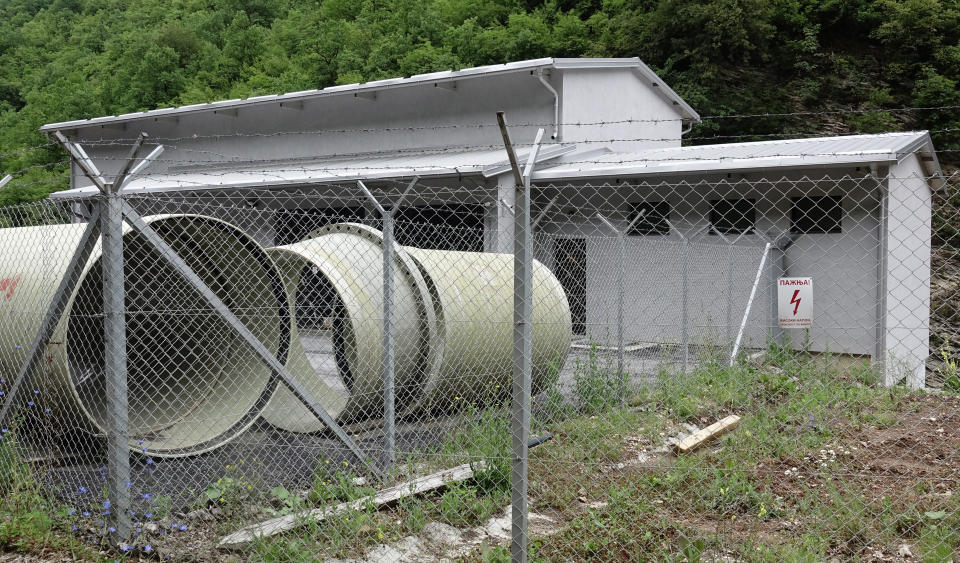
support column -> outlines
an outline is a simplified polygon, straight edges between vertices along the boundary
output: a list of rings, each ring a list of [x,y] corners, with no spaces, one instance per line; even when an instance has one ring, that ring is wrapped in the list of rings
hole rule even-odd
[[[516,208],[515,195],[516,187],[512,174],[503,174],[498,177],[497,194],[497,200],[493,210],[495,218],[495,231],[493,252],[508,254],[513,253],[514,247],[515,218],[511,210]]]
[[[681,307],[682,311],[681,330],[681,342],[683,357],[683,372],[686,373],[689,368],[689,282],[690,239],[684,236],[683,243],[683,249],[681,257],[682,263],[682,294]]]
[[[383,239],[383,348],[384,422],[384,474],[394,466],[396,454],[395,397],[395,361],[393,323],[393,301],[394,297],[393,278],[394,244],[393,240],[394,230],[393,208],[382,215],[383,227],[382,231]]]
[[[107,439],[107,465],[109,512],[107,520],[111,525],[111,539],[116,543],[128,540],[132,529],[129,511],[131,505],[130,486],[129,437],[126,339],[125,320],[125,290],[123,248],[123,211],[121,198],[114,184],[107,183],[103,206],[101,230],[102,255],[104,331],[104,353],[108,418]]]
[[[887,275],[887,215],[888,191],[885,182],[877,180],[877,195],[879,202],[877,229],[877,256],[876,321],[874,361],[883,374],[884,385],[888,387],[896,383],[888,370],[887,361],[886,328],[887,308],[886,303],[887,291],[886,287]]]
[[[770,250],[770,278],[769,285],[771,293],[770,302],[770,336],[772,341],[782,347],[785,343],[785,331],[779,325],[778,302],[778,279],[786,276],[788,272],[786,250],[793,244],[793,237],[788,233],[783,233],[773,239]]]
[[[625,369],[625,332],[624,319],[626,272],[626,238],[639,219],[643,217],[644,212],[640,212],[623,229],[619,228],[603,215],[598,212],[597,217],[617,236],[619,253],[618,260],[619,264],[618,277],[617,312],[617,328],[618,376],[620,383],[620,391],[619,389],[621,407],[625,407],[629,382],[629,378]]]
[[[533,254],[531,230],[530,203],[531,178],[544,131],[539,129],[525,167],[521,173],[509,134],[503,112],[498,112],[497,116],[504,143],[513,173],[509,178],[513,180],[515,193],[513,210],[514,226],[514,258],[513,373],[511,387],[511,427],[512,447],[511,488],[512,510],[511,543],[511,562],[516,563],[525,563],[527,559],[528,531],[528,455],[530,424],[532,361],[532,305],[533,293],[532,258]]]
[[[384,409],[383,413],[384,437],[384,476],[393,467],[396,457],[395,375],[394,324],[393,314],[394,304],[394,282],[393,278],[394,256],[394,214],[412,189],[419,182],[419,177],[414,177],[400,197],[393,205],[386,208],[377,200],[361,180],[356,183],[381,216],[382,221],[383,253],[383,387]]]

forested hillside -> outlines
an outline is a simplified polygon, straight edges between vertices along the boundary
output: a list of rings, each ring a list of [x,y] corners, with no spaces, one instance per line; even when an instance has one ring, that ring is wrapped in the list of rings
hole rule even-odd
[[[691,134],[695,142],[720,142],[736,135],[872,132],[908,128],[945,129],[934,138],[939,148],[960,148],[960,109],[886,112],[904,106],[960,106],[960,0],[554,0],[62,0],[3,0],[0,4],[0,156],[0,170],[11,171],[33,166],[18,183],[51,175],[54,162],[62,157],[55,149],[9,154],[44,141],[36,131],[42,123],[269,93],[278,93],[440,70],[539,57],[639,56],[704,116],[834,110],[827,115],[708,120]],[[0,203],[40,197],[63,184],[36,183],[0,193]]]

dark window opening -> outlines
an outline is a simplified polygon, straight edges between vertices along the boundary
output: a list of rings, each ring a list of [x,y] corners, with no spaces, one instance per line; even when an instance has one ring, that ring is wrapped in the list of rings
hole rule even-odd
[[[792,199],[791,218],[791,234],[825,234],[842,232],[842,200],[840,196],[823,196],[819,197],[798,197]]]
[[[556,276],[567,296],[572,318],[572,330],[574,334],[581,335],[585,334],[586,316],[586,246],[585,239],[580,238],[576,239],[562,238],[554,240],[554,256]]]
[[[337,207],[289,210],[281,210],[277,212],[275,224],[275,236],[276,244],[283,245],[298,242],[305,239],[315,230],[330,224],[345,222],[362,222],[366,217],[366,211],[365,207]]]
[[[665,235],[670,235],[670,225],[669,220],[671,209],[669,202],[662,201],[658,202],[640,202],[632,204],[633,209],[629,219],[635,222],[627,235],[634,236]]]
[[[477,204],[440,204],[428,206],[401,207],[395,215],[395,237],[397,242],[402,245],[428,249],[453,250],[479,252],[484,251],[484,206]]]
[[[756,218],[755,199],[723,199],[721,200],[712,200],[710,214],[711,234],[750,234],[754,232]]]

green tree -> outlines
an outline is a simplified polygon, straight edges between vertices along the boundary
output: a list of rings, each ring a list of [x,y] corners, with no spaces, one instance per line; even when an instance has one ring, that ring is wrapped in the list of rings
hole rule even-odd
[[[537,57],[621,56],[642,58],[702,114],[760,114],[846,108],[880,110],[912,105],[938,107],[960,105],[960,3],[954,0],[7,0],[0,2],[0,156],[0,172],[33,167],[5,191],[0,203],[35,198],[63,186],[62,154],[54,149],[19,151],[45,142],[36,129],[44,123],[227,98],[290,91]],[[824,124],[813,118],[770,117],[707,121],[691,134],[700,142],[773,134],[818,133]],[[936,130],[960,128],[955,108],[914,112],[875,112],[848,115],[842,123],[851,132],[924,127]],[[960,148],[960,139],[950,130],[933,135],[938,149]]]

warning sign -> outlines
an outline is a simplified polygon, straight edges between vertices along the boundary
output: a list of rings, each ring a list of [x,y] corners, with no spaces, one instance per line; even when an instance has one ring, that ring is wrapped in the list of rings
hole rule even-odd
[[[778,278],[778,310],[779,328],[808,328],[812,325],[813,302],[812,278],[808,277]]]

